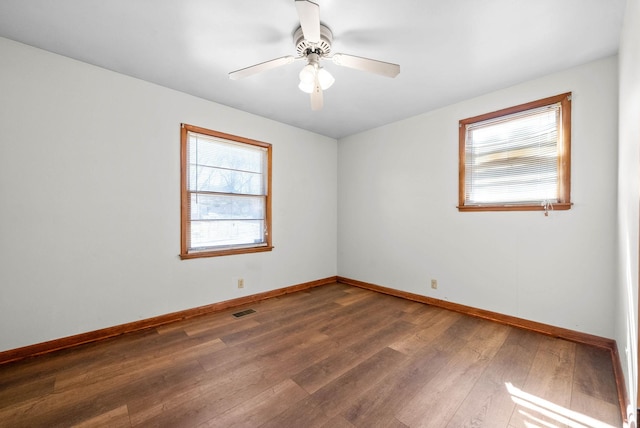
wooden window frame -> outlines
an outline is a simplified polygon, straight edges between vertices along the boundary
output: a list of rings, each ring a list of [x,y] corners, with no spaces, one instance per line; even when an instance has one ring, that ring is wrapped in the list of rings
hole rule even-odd
[[[186,124],[181,124],[181,240],[180,259],[187,259],[233,255],[271,251],[273,247],[272,240],[272,181],[272,144],[234,135]],[[203,251],[189,252],[190,226],[191,221],[189,209],[189,203],[190,193],[187,187],[189,170],[187,148],[188,132],[197,133],[230,141],[265,148],[267,155],[265,221],[265,231],[266,242],[259,245],[214,249]]]
[[[526,204],[490,203],[479,205],[465,205],[466,198],[465,187],[466,172],[465,168],[466,126],[472,124],[550,105],[560,103],[562,132],[560,139],[561,150],[558,156],[558,201],[552,203],[551,210],[569,210],[572,204],[570,199],[571,177],[571,104],[572,92],[558,95],[507,108],[465,119],[459,121],[459,193],[458,210],[465,212],[490,211],[540,211],[546,208],[541,204]]]

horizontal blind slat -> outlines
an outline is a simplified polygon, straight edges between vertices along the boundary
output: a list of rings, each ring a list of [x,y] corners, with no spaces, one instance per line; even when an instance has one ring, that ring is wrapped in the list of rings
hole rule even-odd
[[[496,202],[511,203],[551,200],[557,200],[558,163],[559,103],[552,106],[540,108],[499,118],[467,125],[465,151],[465,196],[468,203],[477,204]]]
[[[189,251],[199,251],[226,248],[236,248],[266,245],[267,181],[267,148],[246,144],[189,131],[187,137],[188,172],[187,177],[187,211],[190,223]]]

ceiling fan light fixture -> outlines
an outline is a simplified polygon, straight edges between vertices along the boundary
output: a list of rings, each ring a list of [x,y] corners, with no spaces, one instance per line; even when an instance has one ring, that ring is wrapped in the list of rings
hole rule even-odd
[[[335,81],[335,78],[328,71],[323,68],[317,68],[315,65],[309,64],[302,69],[299,75],[300,81],[298,86],[300,90],[306,93],[313,93],[316,84],[316,80],[321,89],[325,90],[331,87]]]
[[[316,73],[316,68],[311,64],[307,64],[300,72],[299,74],[299,78],[301,82],[308,82],[312,83],[315,79]]]
[[[304,92],[310,94],[314,91],[315,84],[314,80],[310,81],[303,81],[301,80],[298,86],[299,89]]]
[[[331,87],[335,81],[335,79],[326,69],[322,68],[321,67],[318,71],[317,76],[320,86],[323,90],[325,90]]]

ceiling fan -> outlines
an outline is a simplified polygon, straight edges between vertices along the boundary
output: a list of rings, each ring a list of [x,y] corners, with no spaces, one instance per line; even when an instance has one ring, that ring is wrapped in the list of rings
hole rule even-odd
[[[320,22],[319,5],[309,0],[295,0],[296,7],[300,25],[294,33],[293,40],[298,56],[288,55],[231,72],[229,74],[230,79],[236,80],[278,67],[292,63],[297,60],[306,60],[306,64],[299,74],[300,81],[299,87],[302,91],[310,94],[311,106],[312,110],[320,110],[323,105],[323,91],[329,88],[335,80],[331,74],[319,65],[322,59],[330,59],[337,65],[374,73],[392,78],[398,75],[400,71],[400,65],[351,55],[339,53],[331,54],[331,46],[333,39],[331,30]]]

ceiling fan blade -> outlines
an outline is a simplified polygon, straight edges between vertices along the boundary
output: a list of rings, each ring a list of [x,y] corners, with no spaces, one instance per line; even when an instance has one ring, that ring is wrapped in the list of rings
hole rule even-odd
[[[320,22],[319,5],[308,0],[296,0],[295,3],[303,34],[305,39],[311,43],[320,43]]]
[[[318,80],[316,79],[315,83],[314,88],[310,96],[311,104],[311,109],[315,111],[321,110],[323,106],[323,92],[321,88]]]
[[[297,57],[291,56],[283,57],[264,62],[258,64],[234,71],[229,73],[229,78],[233,80],[237,80],[243,78],[265,71],[278,67],[292,63]]]
[[[332,56],[332,61],[337,65],[343,66],[363,71],[371,72],[377,74],[388,77],[396,77],[400,71],[400,66],[397,64],[380,61],[346,54],[337,53]]]

